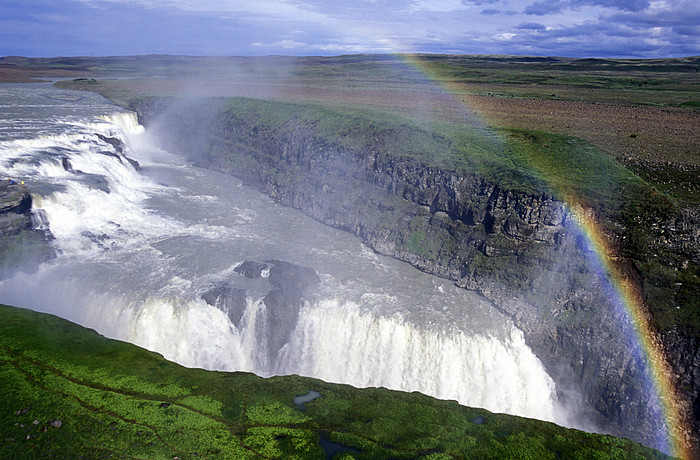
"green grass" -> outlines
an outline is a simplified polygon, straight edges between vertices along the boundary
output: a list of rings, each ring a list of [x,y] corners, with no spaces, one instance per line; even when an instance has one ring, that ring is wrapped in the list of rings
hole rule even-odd
[[[367,156],[377,152],[379,162],[395,159],[410,159],[426,166],[464,173],[475,173],[505,189],[534,193],[550,193],[561,199],[574,197],[584,205],[612,215],[624,206],[665,207],[676,205],[677,199],[656,192],[651,185],[591,144],[578,138],[530,130],[503,129],[499,130],[481,129],[448,123],[420,121],[380,111],[308,102],[270,101],[242,98],[234,98],[229,100],[220,117],[226,121],[234,120],[254,127],[258,137],[301,133],[332,145],[337,145]]]
[[[294,376],[265,379],[246,373],[224,373],[185,368],[135,346],[105,338],[93,332],[53,316],[0,305],[0,454],[6,459],[48,457],[127,458],[324,458],[321,436],[350,448],[335,458],[379,459],[384,458],[604,458],[637,459],[667,458],[662,454],[630,441],[568,429],[549,423],[497,414],[423,396],[380,389],[360,389]],[[320,391],[321,397],[306,404],[304,412],[293,404],[293,396],[306,394],[308,390]]]
[[[478,173],[498,181],[511,181],[505,185],[532,190],[532,184],[539,181],[525,168],[514,168],[513,159],[496,132],[453,124],[417,120],[381,111],[309,102],[271,101],[243,98],[231,98],[219,117],[223,120],[239,122],[254,127],[257,137],[303,133],[325,143],[345,148],[357,155],[377,155],[378,164],[396,159],[412,160],[424,166],[467,173]]]
[[[377,168],[398,160],[417,169],[434,168],[464,174],[472,174],[501,189],[535,196],[546,195],[593,211],[599,226],[617,241],[616,252],[634,265],[641,277],[645,296],[654,314],[654,327],[663,331],[682,325],[694,334],[700,331],[700,308],[696,299],[700,284],[696,265],[684,262],[684,255],[664,252],[657,246],[656,235],[650,227],[678,213],[683,206],[693,206],[700,202],[696,188],[661,186],[665,182],[669,184],[682,184],[679,174],[693,175],[690,167],[681,167],[671,179],[659,174],[676,170],[668,166],[658,173],[661,178],[638,175],[588,142],[578,138],[532,130],[512,129],[487,130],[447,123],[427,122],[367,109],[307,102],[273,101],[236,98],[229,100],[218,118],[226,123],[247,126],[242,132],[251,132],[252,140],[238,139],[252,145],[262,139],[298,137],[313,141],[318,146],[328,145],[346,148],[349,156],[357,156],[376,163]],[[449,234],[415,219],[394,237],[399,249],[447,266],[452,258]],[[469,267],[484,276],[500,278],[513,270],[504,270],[503,264],[514,267],[514,253],[472,262]],[[525,268],[505,281],[517,287],[526,282],[529,272]],[[267,162],[275,166],[280,159],[263,147],[255,152],[256,158],[270,156]],[[231,146],[215,153],[224,157],[237,147]],[[507,244],[497,249],[499,254],[508,250]]]
[[[314,140],[320,145],[338,146],[347,149],[348,155],[370,158],[380,168],[394,161],[410,162],[417,168],[436,168],[463,174],[472,174],[503,189],[535,196],[543,194],[593,210],[602,228],[624,243],[617,251],[632,262],[642,277],[646,299],[655,311],[656,328],[666,330],[682,325],[692,331],[700,331],[700,308],[694,296],[700,285],[696,264],[685,264],[683,255],[666,253],[656,249],[655,234],[647,227],[679,212],[680,208],[696,206],[700,203],[700,190],[694,180],[697,167],[661,164],[654,169],[645,163],[621,164],[587,141],[574,137],[532,130],[505,128],[498,129],[478,128],[449,123],[418,120],[393,113],[346,104],[241,98],[230,98],[218,118],[223,123],[239,124],[248,127],[235,142],[222,136],[208,154],[221,165],[225,164],[231,151],[255,151],[254,156],[240,155],[231,169],[241,168],[246,161],[250,171],[256,170],[255,162],[264,159],[270,165],[277,165],[276,153],[264,147],[252,147],[273,137],[287,136]],[[453,258],[445,252],[444,235],[410,230],[396,237],[401,249],[444,264]],[[487,271],[495,275],[503,269],[495,258]],[[296,180],[289,172],[274,166],[288,180]],[[189,119],[185,127],[195,122]]]

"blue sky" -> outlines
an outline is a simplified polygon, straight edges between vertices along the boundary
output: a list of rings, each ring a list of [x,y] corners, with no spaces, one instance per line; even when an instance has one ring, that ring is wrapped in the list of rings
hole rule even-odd
[[[700,55],[700,2],[695,0],[320,0],[1,0],[0,5],[0,56],[100,56],[146,54],[227,55],[333,55],[359,53],[422,52],[435,53],[543,55],[579,57],[674,57]]]

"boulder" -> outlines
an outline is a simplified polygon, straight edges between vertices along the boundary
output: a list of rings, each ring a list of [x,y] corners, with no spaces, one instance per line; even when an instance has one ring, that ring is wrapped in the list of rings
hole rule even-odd
[[[266,320],[267,328],[266,333],[268,350],[267,355],[270,362],[274,362],[280,350],[289,339],[297,324],[300,309],[303,303],[303,293],[310,287],[320,283],[320,278],[314,269],[279,260],[269,260],[264,262],[246,261],[234,269],[235,272],[252,279],[267,276],[273,289],[265,295],[263,301],[266,307]]]
[[[214,285],[200,296],[208,304],[217,308],[226,313],[234,325],[239,328],[247,303],[246,299],[247,295],[246,291],[243,289],[236,288],[225,282]]]

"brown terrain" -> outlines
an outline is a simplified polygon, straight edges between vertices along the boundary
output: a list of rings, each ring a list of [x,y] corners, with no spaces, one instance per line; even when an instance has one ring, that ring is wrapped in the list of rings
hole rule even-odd
[[[485,123],[498,127],[539,130],[569,135],[585,139],[617,158],[655,162],[672,162],[679,165],[700,166],[700,109],[689,107],[674,107],[675,98],[687,97],[687,92],[666,91],[667,94],[624,89],[608,90],[563,85],[483,83],[461,83],[457,81],[447,85],[439,85],[426,79],[402,81],[399,76],[385,78],[356,76],[304,74],[311,66],[300,70],[270,71],[263,65],[251,72],[234,75],[227,70],[219,71],[211,67],[194,77],[183,73],[165,78],[132,78],[121,80],[105,80],[100,77],[113,71],[100,72],[82,62],[78,65],[27,65],[33,61],[24,58],[7,57],[0,60],[0,82],[27,82],[45,79],[97,78],[118,95],[138,93],[159,95],[190,94],[213,96],[242,96],[307,100],[383,108],[410,116],[471,124]],[[694,88],[696,81],[688,80],[687,88]]]
[[[0,82],[26,82],[49,78],[67,80],[61,85],[70,88],[72,79],[94,79],[87,86],[125,105],[136,95],[170,96],[175,95],[227,97],[231,96],[312,101],[388,111],[419,119],[550,132],[584,139],[620,161],[651,184],[691,205],[700,204],[700,116],[697,72],[680,72],[675,68],[654,72],[637,70],[636,65],[657,65],[652,62],[633,62],[630,70],[563,72],[556,68],[534,69],[507,63],[510,74],[500,68],[478,68],[478,63],[447,68],[447,73],[396,72],[396,64],[366,56],[330,58],[252,58],[193,58],[154,56],[118,58],[65,58],[31,59],[16,57],[0,58]],[[675,65],[694,59],[670,60]],[[74,88],[87,89],[83,80]],[[473,82],[475,74],[488,76]],[[629,61],[619,60],[618,65],[630,65]],[[427,79],[427,74],[443,76]],[[455,76],[454,69],[465,73]],[[514,82],[503,83],[504,77]]]

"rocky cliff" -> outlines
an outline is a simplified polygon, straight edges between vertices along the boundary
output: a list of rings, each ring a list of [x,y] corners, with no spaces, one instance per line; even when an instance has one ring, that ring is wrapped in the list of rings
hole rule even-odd
[[[32,199],[28,189],[23,185],[10,180],[1,180],[0,185],[0,276],[6,276],[12,268],[31,269],[40,261],[52,257],[53,252],[47,243],[49,237],[49,233],[39,230],[35,230],[32,209]]]
[[[454,280],[458,285],[482,293],[514,321],[557,382],[561,397],[576,414],[577,422],[660,448],[656,435],[664,429],[644,369],[645,365],[631,323],[611,292],[605,275],[591,261],[592,251],[564,203],[548,193],[507,186],[476,172],[439,167],[409,156],[384,154],[397,133],[390,130],[374,132],[375,137],[358,147],[344,141],[340,131],[336,136],[320,135],[313,123],[291,119],[283,123],[271,123],[230,110],[218,111],[222,101],[209,101],[195,110],[167,109],[164,101],[142,99],[132,103],[141,120],[157,129],[167,148],[190,156],[199,163],[237,176],[265,191],[279,202],[297,208],[317,220],[360,236],[375,251],[404,260],[427,272]],[[694,424],[692,435],[697,441],[700,387],[698,342],[681,326],[659,332],[656,338],[663,344],[677,374],[673,377],[681,389],[683,415]],[[650,226],[656,251],[672,252],[673,264],[698,265],[698,214],[684,212]],[[607,235],[619,253],[619,264],[630,277],[640,279],[632,262],[626,260],[624,240],[633,236],[625,228]],[[621,227],[620,223],[609,222],[609,228]]]

